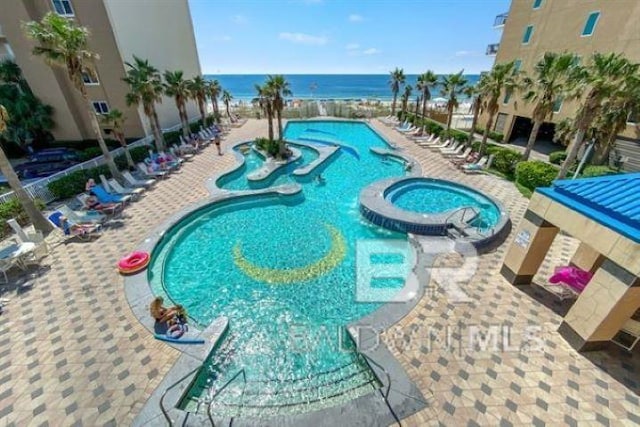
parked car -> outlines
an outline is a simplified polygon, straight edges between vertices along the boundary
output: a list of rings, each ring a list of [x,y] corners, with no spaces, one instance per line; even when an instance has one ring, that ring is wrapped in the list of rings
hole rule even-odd
[[[80,162],[80,157],[76,151],[66,148],[57,148],[55,149],[46,149],[35,152],[30,156],[30,160],[15,167],[15,172],[21,180],[45,177],[61,171],[74,165]]]

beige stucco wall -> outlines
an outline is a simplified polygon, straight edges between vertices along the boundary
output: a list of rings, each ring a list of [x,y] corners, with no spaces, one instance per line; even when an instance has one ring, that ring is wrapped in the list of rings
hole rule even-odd
[[[496,64],[520,59],[522,63],[521,70],[529,72],[546,51],[559,52],[574,52],[586,60],[593,52],[617,52],[625,54],[631,61],[640,62],[640,0],[543,0],[540,9],[533,10],[533,0],[512,0],[508,18],[504,27],[499,50],[496,57]],[[514,94],[508,104],[502,104],[499,111],[510,115],[505,126],[504,133],[508,132],[514,114],[530,118],[532,107],[520,100],[518,94]],[[599,10],[600,16],[593,35],[589,37],[581,36],[588,14]],[[565,118],[575,116],[576,102],[565,102],[559,113],[553,115],[550,121],[557,122]],[[534,29],[530,42],[526,45],[522,44],[523,35],[527,25],[533,25]],[[622,135],[632,138],[638,137],[634,126],[628,126]]]
[[[133,55],[146,59],[162,72],[166,70],[183,70],[187,79],[201,74],[200,64],[198,56],[190,13],[187,0],[138,0],[134,1],[112,0],[103,0],[114,32],[116,41],[123,61],[133,61]],[[161,127],[166,128],[180,123],[174,101],[166,97],[162,104],[157,107]],[[189,118],[198,116],[196,104],[190,101],[188,108]],[[149,124],[143,119],[147,128]]]

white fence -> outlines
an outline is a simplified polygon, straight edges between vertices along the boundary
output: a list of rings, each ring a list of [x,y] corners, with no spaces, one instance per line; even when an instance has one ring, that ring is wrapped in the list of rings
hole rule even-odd
[[[33,198],[37,198],[46,203],[52,202],[55,198],[48,188],[48,184],[70,174],[78,170],[90,169],[98,166],[104,164],[104,156],[102,155],[85,162],[77,164],[71,167],[42,179],[37,180],[23,186],[27,193]],[[131,149],[139,146],[151,144],[154,140],[153,135],[149,135],[127,145]],[[15,197],[14,192],[12,191],[0,195],[0,204],[7,202]],[[124,148],[120,147],[109,152],[114,157],[124,154]],[[173,131],[181,128],[180,123],[167,129],[163,129],[163,133]]]

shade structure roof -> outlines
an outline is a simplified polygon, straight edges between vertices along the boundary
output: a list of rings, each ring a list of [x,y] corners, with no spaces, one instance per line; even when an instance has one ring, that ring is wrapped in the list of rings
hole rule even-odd
[[[536,191],[568,207],[640,244],[640,173],[629,173],[571,180],[556,180],[551,187],[539,188]]]

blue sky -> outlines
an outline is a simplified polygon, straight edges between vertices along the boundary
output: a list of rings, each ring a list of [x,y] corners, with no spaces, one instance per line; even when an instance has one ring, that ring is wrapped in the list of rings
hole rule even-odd
[[[272,73],[295,74],[335,74],[344,73],[383,74],[397,66],[403,68],[406,73],[420,73],[430,69],[438,73],[456,72],[464,68],[466,73],[478,73],[491,67],[493,59],[484,55],[487,44],[500,41],[501,32],[492,28],[495,15],[508,11],[510,0],[229,0],[189,0],[202,69],[204,74],[257,74]]]

